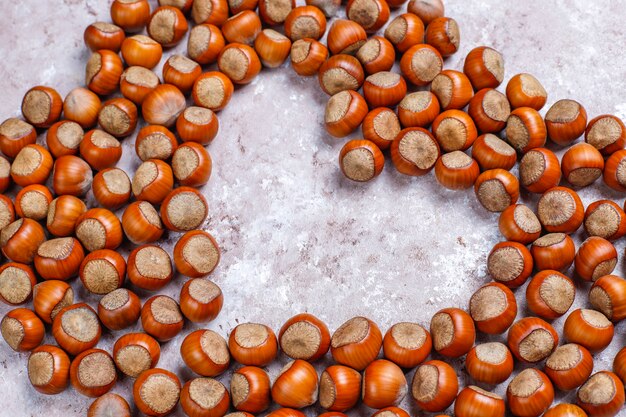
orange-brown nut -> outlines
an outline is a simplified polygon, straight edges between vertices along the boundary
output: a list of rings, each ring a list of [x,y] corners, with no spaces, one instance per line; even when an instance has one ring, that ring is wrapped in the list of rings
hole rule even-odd
[[[186,282],[181,289],[180,296],[180,305],[183,315],[192,322],[208,322],[214,320],[219,314],[222,308],[224,300],[223,294],[220,288],[215,284],[207,279],[199,278],[195,278]]]
[[[584,187],[590,185],[603,175],[604,165],[604,160],[601,153],[594,147],[587,143],[578,143],[568,149],[563,156],[561,161],[561,165],[563,176],[569,183],[575,187]]]
[[[468,112],[474,121],[479,131],[486,133],[494,133],[499,132],[504,129],[511,110],[510,105],[505,95],[495,89],[488,88],[478,91],[470,101],[469,105]]]
[[[313,39],[303,39],[293,42],[290,53],[290,58],[291,66],[298,75],[305,76],[312,76],[318,73],[318,70],[328,57],[328,50],[326,46],[320,42]]]
[[[285,20],[284,24],[285,34],[290,40],[294,42],[300,39],[309,38],[319,40],[324,34],[326,30],[326,18],[321,10],[314,6],[307,5],[296,7],[290,11]]]
[[[127,206],[122,216],[122,227],[127,238],[133,243],[139,245],[158,241],[164,232],[163,226],[157,210],[148,201],[136,201]]]
[[[28,359],[28,377],[35,390],[43,394],[52,395],[57,394],[65,390],[69,383],[69,379],[70,360],[67,354],[61,349],[55,346],[49,345],[43,345],[34,349]]]
[[[69,92],[64,101],[63,108],[63,112],[65,119],[78,123],[83,129],[93,127],[96,123],[101,104],[101,101],[97,94],[85,88],[76,88]],[[0,148],[6,156],[13,157],[11,153],[7,153],[4,148]]]
[[[536,317],[526,317],[513,324],[509,331],[507,338],[508,347],[517,359],[523,362],[532,363],[536,363],[548,357],[555,349],[558,345],[559,338],[556,332],[552,326],[546,322]]]
[[[526,298],[528,308],[536,315],[547,320],[552,320],[562,316],[566,313],[574,302],[576,289],[573,281],[566,276],[554,270],[542,270],[533,277],[526,289]]]
[[[500,231],[507,240],[517,242],[526,245],[532,243],[541,236],[541,225],[536,215],[528,206],[521,204],[515,204],[508,207],[501,213],[499,221],[499,227]]]
[[[586,209],[583,226],[586,232],[589,236],[596,236],[601,237],[610,241],[615,241],[626,234],[626,215],[620,206],[611,200],[599,200],[590,204]]]
[[[88,417],[104,417],[111,414],[120,417],[130,417],[132,416],[130,407],[124,398],[117,394],[107,393],[96,399],[91,405],[88,410]]]
[[[126,262],[121,254],[109,249],[100,249],[92,252],[86,256],[80,266],[79,275],[85,289],[91,293],[103,295],[110,293],[122,286],[126,275]]]
[[[228,18],[229,10],[227,0],[194,0],[191,11],[191,16],[196,24],[208,23],[220,27]]]
[[[472,157],[476,160],[483,171],[499,168],[509,170],[514,166],[517,160],[517,155],[514,149],[504,141],[495,135],[488,133],[477,137],[472,146]]]
[[[248,84],[258,75],[261,69],[261,62],[257,54],[253,48],[247,45],[239,43],[231,43],[222,49],[218,57],[217,62],[219,70],[225,74],[234,84]]]
[[[525,245],[515,242],[507,242],[509,241],[496,244],[490,253],[487,260],[487,270],[491,277],[496,281],[505,285],[510,288],[516,288],[520,286],[525,282],[532,272],[533,268],[533,259],[530,252]]]
[[[17,352],[25,351],[29,351],[40,345],[43,340],[45,331],[43,323],[32,310],[25,308],[17,308],[8,312],[2,319],[0,325],[0,331],[5,341],[11,349]]]
[[[178,88],[170,84],[162,84],[157,86],[149,93],[144,97],[142,105],[142,115],[147,124],[161,125],[167,127],[171,127],[175,123],[177,118],[184,110],[186,106],[186,102],[185,97]]]
[[[32,263],[37,253],[37,249],[46,239],[45,232],[42,226],[37,222],[31,219],[25,218],[21,218],[4,227],[0,232],[0,246],[3,254],[12,261],[27,264]]]
[[[142,201],[147,201],[153,204],[160,204],[172,190],[174,181],[172,169],[168,164],[160,160],[154,159],[149,159],[142,163],[136,170],[132,180],[131,187],[133,193],[136,199]]]
[[[535,77],[530,74],[524,73],[513,76],[509,81],[506,88],[506,94],[512,108],[525,107],[529,107],[539,111],[545,104],[547,99],[547,93],[545,89],[539,81]]]
[[[223,337],[211,330],[196,330],[185,337],[181,345],[180,352],[183,360],[188,367],[194,372],[200,375],[205,376],[212,377],[220,375],[228,369],[230,362],[230,356],[227,344]]]
[[[444,16],[445,7],[442,0],[410,0],[407,5],[407,11],[416,15],[427,25],[435,19]],[[390,3],[398,3],[398,0],[394,0]]]
[[[85,351],[89,352],[99,341],[101,334],[101,327],[96,312],[88,305],[84,303],[78,303],[63,308],[55,317],[52,324],[52,334],[59,345],[62,348],[69,354],[74,356]]]
[[[202,69],[198,63],[182,55],[176,54],[170,56],[165,63],[162,71],[164,83],[171,84],[177,87],[185,95],[189,93],[195,81],[202,74]]]
[[[458,50],[460,43],[460,32],[458,24],[454,19],[447,17],[438,17],[429,23],[425,33],[425,39],[426,43],[436,48],[444,58],[453,55]]]
[[[74,292],[71,286],[63,281],[51,280],[42,282],[33,286],[33,306],[36,313],[45,323],[50,324],[62,309],[73,304],[74,298]]]
[[[85,44],[91,51],[95,51],[103,49],[111,50],[115,52],[119,52],[121,46],[126,37],[123,29],[120,27],[114,24],[103,22],[94,22],[85,29],[83,37]]]
[[[393,72],[386,71],[382,71],[366,77],[363,87],[364,98],[371,108],[384,107],[393,108],[405,97],[407,90],[406,82],[401,75]]]
[[[186,18],[180,10],[174,7],[168,6],[161,6],[154,10],[147,24],[147,31],[150,37],[159,43],[164,47],[172,47],[176,45],[182,40],[188,29],[188,24]]]
[[[58,158],[65,155],[74,155],[78,153],[79,145],[83,138],[84,132],[82,128],[78,123],[68,120],[62,120],[52,125],[48,130],[46,137],[46,142],[48,149],[54,158]]]
[[[430,45],[422,44],[416,44],[409,48],[403,55],[400,63],[400,67],[403,74],[412,84],[419,86],[424,86],[430,84],[441,72],[443,68],[443,59],[437,50]]]
[[[160,212],[163,223],[166,228],[172,231],[185,232],[199,228],[208,216],[209,209],[205,197],[197,189],[189,187],[184,186],[176,188],[162,201]]]
[[[106,168],[96,174],[93,179],[92,190],[95,198],[102,207],[112,210],[116,210],[128,203],[131,193],[131,183],[125,171],[119,168]]]
[[[254,42],[254,47],[264,67],[275,68],[283,64],[290,54],[292,44],[290,39],[286,36],[272,29],[264,29],[257,37]]]
[[[321,374],[319,386],[319,403],[321,407],[329,411],[342,412],[354,407],[358,401],[361,393],[361,374],[355,370],[349,367],[341,365],[332,365],[325,369]]]
[[[519,165],[519,175],[521,184],[530,192],[542,194],[550,189],[559,185],[561,178],[561,169],[559,161],[556,155],[548,149],[544,148],[535,148],[526,152],[522,158]]]
[[[589,416],[613,416],[618,415],[625,403],[624,386],[621,380],[614,373],[607,371],[600,371],[591,376],[579,389],[576,396],[577,403]]]
[[[132,378],[136,378],[144,371],[154,368],[157,364],[160,358],[160,345],[154,338],[144,333],[127,333],[120,337],[115,343],[113,349],[113,358],[118,369],[124,374]]]
[[[610,155],[617,151],[622,150],[626,145],[626,127],[622,121],[618,117],[611,115],[600,115],[590,121],[589,122],[585,131],[585,141],[593,146],[597,149],[604,155]]]
[[[530,368],[522,371],[512,379],[507,388],[507,399],[509,408],[514,415],[541,415],[552,403],[554,399],[554,388],[548,376],[542,372],[538,370]]]
[[[356,57],[361,63],[364,69],[367,74],[374,74],[381,71],[390,71],[395,61],[395,51],[393,46],[386,38],[379,36],[372,36],[357,50]],[[405,76],[409,77],[406,73]]]
[[[128,32],[138,32],[145,26],[149,19],[150,15],[150,6],[147,0],[114,0],[111,5],[110,14],[114,23]]]
[[[593,359],[589,351],[585,347],[572,343],[559,346],[548,358],[545,365],[545,372],[557,388],[563,391],[568,391],[576,388],[583,384],[589,377],[593,370]]]
[[[90,90],[100,95],[110,95],[118,89],[121,75],[123,71],[123,64],[117,53],[107,50],[100,50],[93,53],[87,63],[85,83]]]
[[[95,208],[87,211],[77,219],[75,232],[78,239],[83,245],[86,250],[90,252],[100,249],[115,249],[122,243],[123,237],[121,223],[114,213],[106,209],[100,208]]]
[[[564,338],[571,343],[575,343],[589,350],[590,352],[595,353],[602,351],[610,344],[614,336],[614,325],[608,320],[604,314],[595,310],[585,309],[578,309],[571,312],[567,318],[564,325],[563,334]]]
[[[295,316],[288,320],[281,328],[278,337],[279,344],[281,351],[291,358],[304,360],[312,362],[317,360],[324,356],[329,350],[331,337],[327,327],[319,318],[307,313],[303,313]]]
[[[357,23],[350,20],[340,19],[333,20],[333,22],[329,30],[327,40],[328,47],[333,55],[342,54],[354,55],[367,40],[367,35],[364,28]]]
[[[335,94],[328,100],[324,114],[324,122],[327,132],[331,135],[338,138],[344,137],[355,131],[365,118],[368,112],[368,107],[364,98],[358,92],[351,90],[345,90]]]
[[[473,144],[477,137],[477,132],[475,124],[469,115],[459,110],[447,110],[438,115],[433,122],[432,127],[432,131],[443,152],[463,151],[469,148]]]
[[[377,357],[382,345],[382,335],[377,325],[370,320],[364,317],[354,317],[341,325],[334,333],[331,339],[331,353],[335,361],[340,364],[348,366],[359,371],[364,369]]]
[[[564,271],[568,269],[574,261],[575,255],[575,246],[571,237],[563,233],[549,233],[532,242],[531,253],[534,261],[535,267],[538,271],[549,270]]]
[[[164,342],[172,339],[182,331],[184,320],[177,302],[168,296],[160,295],[152,297],[146,301],[141,311],[141,320],[142,326],[145,332],[159,341]]]
[[[507,121],[505,133],[507,141],[520,153],[525,153],[532,149],[543,147],[545,144],[547,135],[546,126],[543,119],[536,109],[528,107],[519,107],[512,111]]]
[[[281,24],[285,22],[287,17],[291,10],[295,8],[296,4],[295,0],[259,0],[258,5],[258,11],[261,18],[266,24],[272,26]]]
[[[339,54],[331,57],[323,63],[319,69],[318,75],[318,79],[321,87],[324,92],[331,96],[345,90],[351,90],[358,91],[364,82],[364,72],[360,63],[355,57],[344,54]]]
[[[259,413],[267,409],[271,405],[270,388],[270,380],[267,372],[260,368],[251,366],[245,366],[233,372],[230,383],[231,395],[234,408],[241,412],[242,417],[248,417],[248,413]]]
[[[32,184],[44,184],[48,178],[52,170],[53,164],[53,160],[51,154],[42,146],[35,144],[30,144],[23,147],[16,156],[10,168],[10,174],[13,181],[18,185],[25,187]]]
[[[603,313],[610,321],[617,322],[626,318],[626,281],[620,277],[613,275],[605,275],[595,281],[589,292],[589,300],[593,308]]]
[[[20,151],[26,146],[35,143],[37,138],[37,133],[33,125],[16,118],[9,118],[0,125],[0,150],[7,158],[15,158]],[[66,115],[67,119],[71,117],[71,112],[70,115]],[[98,107],[99,105],[99,98],[98,100]]]
[[[26,120],[34,126],[42,128],[49,127],[58,120],[61,114],[63,104],[63,100],[57,91],[52,88],[44,86],[37,86],[30,89],[24,96],[21,107],[22,114]]]
[[[475,160],[462,151],[457,150],[442,155],[437,161],[435,165],[435,176],[438,182],[444,187],[452,190],[465,189],[472,187],[480,173],[479,166]]]
[[[120,138],[128,136],[134,132],[138,121],[137,116],[138,114],[136,105],[131,101],[125,98],[115,98],[104,102],[99,112],[98,121],[101,128],[106,132],[116,137]]]
[[[435,360],[432,360],[422,363],[416,370],[412,382],[411,393],[413,398],[419,407],[424,410],[430,412],[440,412],[449,407],[457,396],[459,384],[456,372],[452,367],[443,361]]]
[[[384,166],[384,156],[378,147],[372,142],[365,140],[353,140],[348,142],[342,149],[339,156],[339,163],[341,171],[348,179],[359,182],[366,182],[372,180],[381,173]]]
[[[430,353],[432,348],[432,339],[429,332],[423,327],[416,323],[403,322],[394,324],[387,332],[383,340],[383,351],[385,358],[404,368],[412,368],[418,365],[426,359]]]
[[[39,221],[47,217],[50,204],[53,198],[50,191],[46,186],[39,184],[32,184],[21,189],[17,194],[15,198],[15,203],[14,207],[6,205],[6,207],[14,208],[14,213],[19,217],[24,217]],[[5,226],[14,220],[14,215],[11,215],[4,219]],[[8,212],[11,213],[10,208]]]
[[[171,413],[178,404],[181,393],[181,383],[177,376],[173,373],[164,369],[154,368],[143,372],[135,381],[133,387],[133,398],[138,410],[149,416],[163,417]]]
[[[431,320],[430,325],[430,332],[432,336],[434,349],[440,354],[447,357],[458,357],[467,353],[473,345],[475,340],[475,329],[473,320],[471,316],[463,310],[456,308],[447,308],[436,313]]]
[[[224,47],[226,43],[221,31],[218,27],[212,24],[205,23],[196,26],[191,29],[187,46],[187,51],[190,58],[202,65],[210,64],[216,61],[219,54]]]
[[[491,282],[478,289],[471,297],[469,303],[469,313],[479,331],[489,334],[500,334],[505,332],[512,324],[517,314],[517,303],[513,292],[506,286],[498,282]]]
[[[154,68],[160,61],[162,57],[163,48],[160,43],[150,37],[143,35],[135,35],[124,40],[121,46],[121,53],[124,60],[129,67],[137,66],[149,69]]]
[[[388,39],[396,48],[401,53],[405,52],[415,45],[422,44],[424,41],[424,25],[420,18],[411,13],[404,13],[394,18],[387,27],[384,33],[386,39]]]
[[[228,391],[222,383],[212,378],[195,378],[186,382],[181,390],[180,401],[181,407],[187,416],[197,416],[208,415],[223,416],[229,410],[230,400],[230,396]]]
[[[577,276],[586,281],[594,281],[603,276],[611,273],[616,267],[618,258],[617,251],[612,243],[601,237],[592,236],[585,240],[579,247],[575,259],[575,271]]]
[[[503,382],[511,376],[514,366],[514,359],[507,346],[502,343],[496,342],[479,344],[472,348],[465,359],[465,367],[468,373],[475,381],[488,384],[498,384]]]
[[[127,328],[135,324],[139,319],[141,312],[141,302],[136,294],[124,288],[119,288],[110,292],[102,297],[98,305],[98,315],[103,325],[110,330],[119,330]]]
[[[391,158],[393,163],[398,171],[406,175],[421,176],[426,174],[432,170],[440,156],[440,150],[437,142],[430,132],[425,129],[418,127],[405,128],[397,134],[391,145]]]
[[[495,88],[499,86],[503,80],[504,76],[504,60],[501,53],[490,47],[480,46],[470,51],[465,60],[463,72],[467,75],[476,91],[486,88]]]
[[[466,75],[461,72],[453,70],[443,70],[436,75],[432,80],[431,87],[431,91],[436,95],[443,110],[456,109],[458,110],[464,108],[471,100],[474,94],[471,83]]]
[[[346,14],[349,19],[359,24],[368,32],[373,33],[383,27],[388,20],[390,15],[390,10],[387,1],[383,0],[349,0],[346,6]]]
[[[35,268],[40,276],[44,279],[48,279],[69,280],[77,275],[81,264],[84,258],[84,252],[82,247],[78,240],[72,237],[64,237],[44,241],[38,248],[34,260]]]
[[[186,186],[199,187],[207,183],[210,177],[212,169],[212,160],[207,150],[201,144],[194,142],[186,142],[176,149],[172,158],[172,168],[174,176],[180,185]]]
[[[23,264],[12,262],[8,262],[0,267],[0,300],[9,305],[20,305],[31,299],[33,292],[33,287],[38,283],[31,267]]]
[[[212,71],[203,74],[197,78],[192,90],[192,95],[195,105],[204,107],[214,111],[218,111],[224,108],[229,102],[234,91],[233,82],[225,75],[218,71]]]
[[[265,366],[273,361],[277,355],[278,345],[276,337],[273,331],[267,326],[261,324],[251,323],[245,323],[237,326],[231,331],[228,342],[228,346],[231,354],[234,360],[244,365],[259,366]]]
[[[549,232],[574,233],[584,221],[584,210],[582,202],[580,198],[576,192],[566,187],[553,187],[546,191],[539,200],[537,207],[537,215],[543,227]]]
[[[519,183],[516,176],[506,170],[497,168],[499,169],[488,170],[480,174],[476,180],[474,186],[475,193],[478,201],[482,204],[484,208],[491,212],[501,212],[511,205],[516,203],[519,196]]]
[[[587,114],[583,106],[579,103],[573,100],[566,99],[557,101],[548,111],[545,116],[545,121],[549,138],[554,142],[563,146],[570,144],[584,133],[587,126]]]
[[[156,245],[142,245],[132,251],[128,257],[127,265],[129,280],[136,286],[143,289],[154,291],[162,288],[171,281],[174,272],[170,255],[163,249]]]

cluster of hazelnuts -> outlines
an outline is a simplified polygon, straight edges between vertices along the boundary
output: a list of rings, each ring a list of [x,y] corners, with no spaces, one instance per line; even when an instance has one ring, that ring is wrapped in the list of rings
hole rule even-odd
[[[64,100],[52,87],[35,86],[23,97],[22,119],[7,119],[0,128],[0,191],[6,192],[13,183],[21,187],[13,199],[0,195],[0,248],[9,261],[0,267],[0,300],[16,306],[33,300],[33,309],[18,308],[7,313],[0,326],[4,339],[15,351],[29,351],[28,376],[35,389],[46,394],[60,393],[70,382],[79,393],[98,398],[89,409],[89,417],[132,415],[125,399],[109,392],[120,373],[134,379],[133,396],[137,409],[149,416],[167,416],[179,403],[189,417],[221,417],[234,407],[231,417],[252,416],[279,404],[269,416],[304,416],[300,409],[319,403],[326,417],[341,416],[361,401],[380,417],[407,417],[410,413],[397,407],[409,392],[419,409],[436,414],[453,405],[456,417],[502,417],[508,409],[514,416],[593,417],[617,415],[624,404],[626,349],[616,355],[613,372],[593,372],[593,355],[607,347],[614,337],[614,323],[626,318],[626,281],[611,274],[618,261],[612,241],[626,235],[626,212],[611,200],[600,200],[584,208],[575,190],[559,186],[562,178],[575,187],[585,187],[602,176],[609,187],[626,192],[626,128],[618,118],[604,114],[588,122],[584,107],[573,100],[558,100],[543,118],[539,113],[548,96],[538,79],[523,73],[511,78],[504,94],[496,90],[504,78],[504,58],[492,48],[480,47],[468,53],[463,71],[443,70],[443,59],[459,50],[460,34],[456,21],[445,16],[441,0],[409,0],[407,11],[391,21],[381,36],[368,36],[388,23],[391,8],[402,7],[404,0],[350,0],[346,7],[347,20],[334,20],[328,31],[327,46],[319,41],[326,32],[326,19],[336,14],[340,0],[311,0],[297,8],[293,0],[162,0],[152,13],[147,0],[114,0],[110,9],[113,23],[94,23],[85,30],[85,43],[93,52],[86,66],[86,88],[73,89]],[[311,314],[300,314],[287,321],[277,336],[265,324],[245,323],[235,327],[227,340],[209,329],[188,333],[181,346],[182,361],[199,376],[182,385],[176,374],[157,367],[161,344],[180,334],[185,320],[207,323],[219,314],[224,300],[220,288],[206,278],[219,263],[220,249],[212,235],[200,229],[208,214],[208,204],[197,188],[209,181],[212,160],[205,148],[216,136],[220,125],[215,114],[229,103],[235,86],[250,83],[263,67],[278,67],[288,59],[298,75],[317,75],[322,89],[331,96],[325,110],[325,127],[332,136],[345,137],[361,126],[364,140],[349,141],[340,152],[340,169],[350,180],[369,181],[382,172],[386,148],[398,172],[419,177],[434,169],[437,180],[448,189],[474,188],[478,199],[488,211],[500,213],[499,227],[506,241],[496,245],[488,256],[488,272],[494,280],[473,293],[467,310],[447,307],[434,315],[428,329],[416,323],[397,323],[383,335],[375,322],[361,316],[350,319],[331,335],[325,324]],[[443,360],[427,360],[433,349],[441,359],[465,357],[465,370],[476,384],[492,387],[509,379],[516,363],[531,364],[510,380],[505,399],[473,384],[460,390],[456,370]],[[573,264],[578,279],[592,283],[588,297],[594,309],[578,309],[568,314],[561,336],[568,342],[559,347],[559,336],[549,321],[568,313],[576,294],[574,281],[563,273]],[[119,140],[135,133],[140,108],[147,125],[138,132],[134,149],[142,162],[132,177],[115,166],[123,153]],[[176,271],[190,279],[182,286],[179,300],[155,294],[143,304],[135,293],[124,287],[126,277],[137,288],[156,292],[171,281]],[[163,68],[163,85],[152,69],[160,62],[164,49],[178,44],[188,31],[187,12],[196,23],[188,36],[188,56],[170,55]],[[145,332],[121,334],[110,353],[96,347],[104,327],[116,332],[140,321]],[[88,292],[102,296],[96,310],[85,303],[74,303],[74,290],[67,281],[77,276]],[[535,315],[516,320],[518,308],[514,289],[524,284],[535,270],[526,290],[527,307]],[[276,359],[279,348],[290,360],[272,384],[264,367]],[[156,244],[166,230],[180,235],[172,256]],[[567,149],[561,161],[545,145],[547,138],[566,147],[584,134],[586,140]],[[530,193],[540,194],[536,212],[518,201],[521,183]],[[556,388],[563,391],[577,389],[576,404],[553,404]],[[232,360],[244,366],[233,371],[229,390],[214,378],[228,370]],[[475,344],[477,331],[490,335],[508,334],[505,342]],[[329,352],[336,363],[318,374],[312,363]],[[570,235],[583,226],[589,237],[577,250]],[[136,246],[126,260],[117,250],[125,237]],[[48,324],[58,345],[40,345]],[[88,209],[82,198],[91,190],[99,207]],[[36,144],[39,129],[47,129],[45,146]],[[416,368],[410,390],[404,371]],[[519,179],[510,173],[520,154]],[[401,75],[391,71],[399,52]],[[201,66],[215,63],[219,70],[203,72]],[[262,26],[284,25],[284,34]],[[409,94],[406,80],[420,89]],[[119,90],[123,96],[100,101]],[[148,35],[127,36],[146,28]],[[189,93],[195,105],[186,107]],[[113,211],[123,210],[121,222]]]

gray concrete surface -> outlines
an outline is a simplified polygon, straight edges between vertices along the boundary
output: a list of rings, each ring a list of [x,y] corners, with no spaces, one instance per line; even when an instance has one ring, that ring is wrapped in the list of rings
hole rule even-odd
[[[225,306],[219,318],[207,326],[226,336],[237,323],[251,321],[267,323],[277,332],[283,322],[296,313],[307,311],[321,317],[333,330],[353,315],[365,315],[377,322],[384,331],[395,322],[410,320],[426,324],[438,309],[450,306],[466,307],[471,292],[489,280],[485,273],[486,254],[499,239],[496,215],[486,213],[470,192],[448,192],[438,186],[432,175],[413,179],[398,174],[389,162],[379,179],[365,186],[344,180],[338,169],[337,157],[343,142],[327,137],[322,126],[325,98],[315,79],[300,78],[287,66],[264,72],[255,82],[237,91],[229,107],[220,114],[221,131],[209,149],[214,162],[213,176],[203,191],[210,204],[210,218],[205,227],[215,235],[223,250],[222,262],[212,277],[225,293]],[[447,14],[457,19],[462,31],[461,51],[445,63],[448,68],[460,69],[466,52],[481,44],[493,46],[506,56],[506,80],[522,70],[538,77],[549,92],[548,105],[563,97],[581,100],[591,117],[606,112],[626,117],[626,100],[623,94],[626,66],[623,4],[613,0],[571,0],[507,2],[447,0]],[[3,23],[0,27],[0,119],[18,115],[22,96],[34,84],[55,86],[62,95],[84,82],[84,66],[89,54],[81,41],[84,28],[95,20],[109,20],[108,1],[87,0],[19,1],[0,0]],[[41,395],[32,390],[26,375],[26,354],[16,354],[0,341],[0,416],[84,416],[91,401],[70,389],[54,398]],[[178,355],[182,336],[163,345],[160,366],[177,372],[184,380],[191,377]],[[596,370],[609,368],[616,351],[623,346],[624,326],[619,324],[612,346],[596,358]],[[622,203],[622,198],[599,183],[580,192],[586,204],[605,195]],[[132,137],[125,140],[122,166],[132,170],[137,164]],[[130,399],[132,381],[122,378],[113,391]],[[105,333],[99,346],[110,350],[118,334]],[[176,296],[184,279],[178,278],[162,292]],[[587,305],[586,287],[581,286],[574,306]],[[79,298],[96,305],[98,299],[86,295],[76,279]],[[370,415],[373,411],[362,408],[353,415]],[[459,366],[461,383],[470,382]],[[407,399],[402,406],[418,414]],[[625,270],[621,261],[616,272],[622,275]],[[178,238],[170,233],[168,247]],[[560,333],[563,320],[554,322]],[[185,325],[184,334],[197,327]],[[518,299],[523,298],[524,289],[517,290]],[[269,367],[274,376],[280,366]],[[10,310],[2,304],[0,315]],[[219,378],[228,386],[228,375]],[[623,253],[623,243],[618,243],[619,254]],[[496,390],[504,393],[505,384]]]

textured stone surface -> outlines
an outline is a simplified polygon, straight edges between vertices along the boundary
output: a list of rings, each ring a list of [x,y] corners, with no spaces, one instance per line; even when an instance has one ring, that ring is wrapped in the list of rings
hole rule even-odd
[[[229,107],[219,114],[220,133],[209,149],[215,166],[210,183],[202,189],[210,205],[210,217],[204,228],[214,234],[223,250],[221,263],[211,278],[223,289],[226,304],[219,318],[206,326],[226,336],[236,324],[249,321],[268,323],[277,333],[283,322],[296,313],[308,311],[322,318],[333,330],[353,315],[368,315],[385,331],[397,321],[415,321],[428,325],[431,316],[440,308],[456,305],[466,309],[470,294],[489,279],[485,271],[486,254],[499,239],[497,215],[487,213],[477,202],[472,191],[450,192],[438,186],[432,174],[419,179],[400,176],[389,162],[378,180],[361,186],[342,178],[336,159],[344,140],[329,139],[322,126],[325,97],[314,78],[300,78],[288,66],[264,71],[254,83],[237,90]],[[563,97],[582,101],[591,117],[607,112],[626,117],[623,89],[626,76],[626,57],[620,50],[626,39],[622,26],[623,9],[620,2],[571,0],[510,2],[448,0],[446,13],[459,21],[462,34],[460,53],[446,61],[447,68],[461,69],[465,53],[482,43],[502,51],[506,62],[505,82],[520,71],[533,73],[549,91],[548,106]],[[44,84],[55,87],[64,97],[73,87],[84,84],[84,66],[89,54],[82,41],[83,27],[96,20],[108,21],[108,1],[82,0],[23,1],[2,6],[0,86],[0,119],[18,115],[22,96],[31,85]],[[69,389],[59,396],[47,397],[36,393],[28,383],[26,367],[27,354],[17,354],[0,341],[0,405],[3,415],[84,416],[91,401]],[[182,336],[163,345],[160,366],[176,372],[184,381],[194,376],[179,359]],[[620,324],[613,344],[596,358],[596,369],[610,369],[614,353],[621,347],[624,329]],[[603,195],[622,203],[621,196],[597,184],[580,192],[586,205]],[[121,166],[133,171],[139,163],[134,154],[134,136],[124,140]],[[114,390],[130,400],[132,381],[123,377]],[[74,282],[79,298],[96,307],[98,299],[85,293],[78,279]],[[99,346],[110,351],[119,333],[105,332]],[[587,305],[587,286],[580,285],[573,309]],[[179,276],[163,292],[176,298],[185,277]],[[171,232],[166,240],[168,249],[179,236]],[[461,384],[472,382],[458,367]],[[277,364],[269,369],[273,378],[281,367]],[[402,406],[418,412],[407,399]],[[520,301],[524,296],[524,287],[515,293]],[[165,55],[186,49],[182,44]],[[560,334],[563,319],[554,322]],[[186,324],[184,334],[198,327]],[[623,275],[621,258],[616,273]],[[536,199],[523,196],[534,207]],[[359,414],[371,415],[372,410],[362,410]],[[624,244],[617,242],[620,257]],[[219,378],[228,386],[228,375]],[[496,390],[503,395],[505,383]],[[10,310],[2,304],[0,314]],[[55,342],[48,334],[46,343]]]

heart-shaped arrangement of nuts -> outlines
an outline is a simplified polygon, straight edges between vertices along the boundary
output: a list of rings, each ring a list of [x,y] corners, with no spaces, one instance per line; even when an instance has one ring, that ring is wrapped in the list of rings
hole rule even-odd
[[[34,86],[24,95],[21,118],[8,118],[0,127],[0,247],[6,260],[0,268],[0,301],[16,307],[3,317],[0,329],[6,343],[17,352],[29,352],[25,373],[36,391],[50,395],[72,389],[95,400],[89,408],[88,417],[130,416],[132,408],[148,416],[169,416],[179,408],[189,417],[301,416],[322,410],[325,417],[340,416],[361,404],[377,417],[398,417],[451,410],[458,417],[543,416],[615,416],[625,403],[626,347],[615,356],[613,370],[594,372],[594,356],[614,340],[614,324],[626,318],[626,281],[613,274],[619,256],[612,242],[626,235],[626,212],[612,200],[599,200],[585,207],[576,191],[601,179],[613,190],[626,192],[626,126],[612,114],[589,119],[583,105],[571,99],[558,100],[541,116],[548,95],[539,80],[527,73],[511,76],[504,93],[497,90],[504,79],[504,58],[493,47],[477,46],[465,58],[463,71],[444,69],[444,59],[457,52],[462,35],[455,19],[445,16],[441,0],[355,0],[347,2],[344,19],[331,19],[342,4],[337,0],[307,0],[307,6],[296,6],[294,0],[161,0],[152,10],[148,0],[113,0],[110,23],[96,22],[84,30],[84,41],[92,53],[86,65],[86,86],[73,89],[64,99],[50,86]],[[398,322],[383,334],[373,318],[353,317],[332,332],[319,318],[305,312],[288,319],[278,332],[263,323],[240,323],[226,336],[205,328],[182,334],[185,322],[208,323],[218,316],[226,299],[210,275],[220,264],[219,240],[203,229],[210,203],[198,189],[209,181],[213,164],[206,147],[219,135],[218,112],[264,68],[280,67],[286,60],[299,76],[315,76],[329,97],[324,114],[326,132],[343,139],[361,127],[363,140],[349,140],[339,152],[339,169],[350,181],[373,181],[383,170],[386,154],[398,173],[414,177],[433,173],[443,187],[453,190],[473,189],[484,210],[499,214],[498,228],[505,240],[491,249],[486,262],[491,281],[474,292],[466,308],[448,307],[437,312],[426,327],[414,322]],[[179,337],[184,372],[159,368],[161,345]],[[140,163],[132,174],[116,167],[122,156],[121,141],[139,128],[134,145]],[[164,49],[176,46],[187,37],[187,56],[171,54],[163,65],[161,80],[152,69],[162,61]],[[133,407],[121,396],[110,392],[120,377],[132,381]],[[577,286],[588,286],[589,309],[572,309]],[[272,381],[265,368],[281,355],[288,361]],[[518,202],[521,190],[538,196],[536,210]],[[97,347],[103,332],[116,338],[111,352]],[[179,300],[158,292],[180,281]],[[99,297],[97,306],[75,301],[81,292]],[[573,391],[572,403],[553,404],[560,392]],[[571,236],[583,227],[587,239],[577,248]],[[171,254],[160,245],[166,238],[176,241]],[[494,392],[497,385],[507,382],[506,399]],[[398,407],[407,395],[413,399],[411,411]],[[568,147],[560,160],[548,147]],[[550,322],[565,315],[561,333]],[[523,297],[528,310],[518,314],[518,298]],[[48,329],[56,344],[42,344]],[[391,8],[407,10],[391,19]],[[139,321],[143,332],[128,332]],[[464,383],[455,369],[462,362]],[[404,373],[414,370],[410,385]],[[95,205],[85,199],[92,191]],[[230,379],[219,377],[230,369]]]

